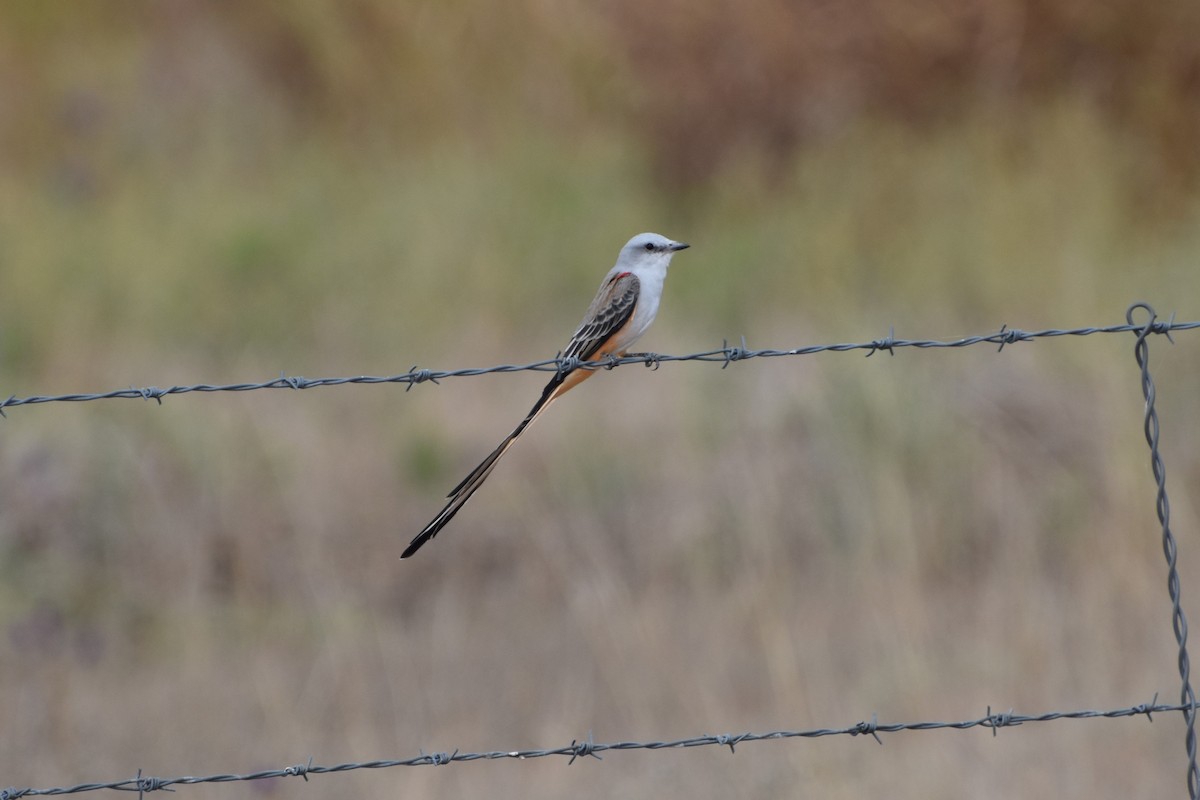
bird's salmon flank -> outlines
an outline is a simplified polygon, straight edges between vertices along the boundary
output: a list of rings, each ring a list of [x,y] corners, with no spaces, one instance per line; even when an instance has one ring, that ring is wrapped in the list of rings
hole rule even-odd
[[[563,353],[564,357],[586,362],[600,360],[611,355],[621,356],[646,331],[656,316],[667,271],[673,254],[690,246],[653,233],[643,233],[634,237],[622,248],[616,264],[602,282],[599,290]],[[580,366],[555,375],[545,387],[540,398],[527,415],[496,449],[450,492],[448,502],[437,516],[417,534],[400,557],[407,558],[438,533],[466,503],[491,473],[500,459],[527,428],[554,400],[594,374],[594,370]]]

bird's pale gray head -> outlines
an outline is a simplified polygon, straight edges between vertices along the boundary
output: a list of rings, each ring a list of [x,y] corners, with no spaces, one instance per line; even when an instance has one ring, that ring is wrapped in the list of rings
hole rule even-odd
[[[661,262],[668,263],[673,254],[690,246],[686,243],[675,241],[656,233],[647,232],[636,235],[626,243],[619,256],[619,261],[629,264]]]

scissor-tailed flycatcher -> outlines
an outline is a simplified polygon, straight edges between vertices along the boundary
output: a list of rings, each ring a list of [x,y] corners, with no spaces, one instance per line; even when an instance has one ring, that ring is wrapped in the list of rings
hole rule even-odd
[[[610,356],[623,356],[631,345],[644,334],[656,316],[667,271],[673,255],[690,245],[653,233],[643,233],[632,238],[622,249],[615,265],[605,277],[581,324],[572,336],[562,356],[583,361],[598,361]],[[525,430],[554,400],[594,374],[594,370],[578,367],[557,374],[546,386],[539,400],[512,433],[448,495],[449,501],[439,514],[413,539],[401,557],[407,558],[438,533],[466,503],[491,473],[496,464]]]

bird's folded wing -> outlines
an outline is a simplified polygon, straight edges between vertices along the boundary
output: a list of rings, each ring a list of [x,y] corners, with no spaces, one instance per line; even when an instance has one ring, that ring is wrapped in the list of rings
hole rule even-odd
[[[640,283],[637,277],[629,272],[622,272],[615,275],[603,284],[588,310],[581,325],[573,335],[564,353],[564,357],[589,360],[604,348],[606,354],[612,350],[604,347],[609,340],[628,323],[633,314],[640,292]]]

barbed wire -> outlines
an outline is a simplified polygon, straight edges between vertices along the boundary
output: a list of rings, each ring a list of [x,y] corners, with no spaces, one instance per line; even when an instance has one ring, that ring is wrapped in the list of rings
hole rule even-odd
[[[109,399],[140,399],[161,402],[166,396],[190,393],[244,392],[266,389],[305,389],[353,384],[407,384],[406,390],[425,382],[437,383],[443,379],[525,371],[559,372],[581,367],[588,369],[610,369],[624,365],[641,363],[653,369],[666,362],[694,361],[720,363],[724,369],[732,363],[751,359],[809,355],[826,352],[866,351],[868,357],[882,350],[894,355],[896,348],[958,348],[984,344],[996,344],[1000,350],[1007,346],[1044,338],[1144,331],[1148,326],[1129,324],[1029,331],[1002,326],[997,332],[951,340],[917,339],[896,339],[893,329],[887,337],[867,342],[814,345],[787,349],[749,349],[743,336],[740,346],[730,346],[727,341],[717,349],[683,355],[640,353],[589,362],[560,356],[526,364],[444,370],[419,369],[415,366],[405,373],[391,376],[365,376],[310,378],[285,375],[259,382],[217,385],[211,384],[182,385],[163,388],[154,386],[125,388],[105,392],[53,395],[11,396],[0,402],[0,417],[6,416],[4,409],[27,405],[60,402],[81,402]],[[1200,328],[1200,321],[1175,322],[1174,315],[1166,321],[1151,320],[1148,332],[1170,336],[1172,332]]]
[[[1149,369],[1149,350],[1147,339],[1156,320],[1156,311],[1147,303],[1134,303],[1127,309],[1126,320],[1132,325],[1135,311],[1142,310],[1148,314],[1148,321],[1139,333],[1134,350],[1135,358],[1141,373],[1141,385],[1145,401],[1144,420],[1144,434],[1150,450],[1152,472],[1156,482],[1156,511],[1161,527],[1163,548],[1168,567],[1168,589],[1172,605],[1172,624],[1178,647],[1178,668],[1181,679],[1181,701],[1188,709],[1185,713],[1185,747],[1188,754],[1187,782],[1190,798],[1196,800],[1200,791],[1200,774],[1197,767],[1197,751],[1195,731],[1195,695],[1190,683],[1190,663],[1187,648],[1187,623],[1181,604],[1180,582],[1177,569],[1177,545],[1170,527],[1170,507],[1166,487],[1165,467],[1159,451],[1160,425],[1155,403],[1156,391]]]
[[[1180,580],[1177,568],[1177,544],[1170,527],[1170,512],[1164,464],[1159,449],[1160,425],[1156,407],[1156,390],[1150,373],[1148,339],[1151,334],[1171,335],[1172,331],[1200,329],[1200,322],[1159,321],[1154,310],[1146,303],[1135,303],[1126,311],[1126,325],[1027,332],[1003,327],[996,333],[953,340],[903,340],[890,336],[867,343],[822,345],[784,350],[749,350],[745,344],[681,356],[646,353],[582,364],[574,359],[557,358],[530,364],[447,371],[417,370],[398,376],[306,379],[286,376],[256,384],[201,385],[119,390],[105,393],[50,396],[12,397],[0,404],[0,416],[4,408],[35,403],[82,401],[115,398],[162,399],[165,395],[193,392],[245,391],[270,388],[305,388],[356,383],[407,383],[408,387],[427,381],[500,372],[610,368],[629,363],[642,363],[653,368],[666,361],[721,361],[723,368],[736,361],[754,358],[865,350],[869,356],[883,349],[893,354],[896,348],[962,347],[991,342],[1002,347],[1019,342],[1048,337],[1130,332],[1138,334],[1134,350],[1145,401],[1144,430],[1156,485],[1156,508],[1168,570],[1168,589],[1172,605],[1172,624],[1178,646],[1178,665],[1181,682],[1180,704],[1159,705],[1157,692],[1150,703],[1106,711],[1084,710],[1027,715],[1010,712],[994,714],[990,707],[982,718],[957,722],[879,723],[876,717],[844,728],[709,735],[671,741],[595,743],[590,737],[560,748],[463,753],[459,750],[421,754],[413,758],[345,763],[326,767],[309,762],[255,773],[163,778],[143,776],[140,769],[135,777],[107,783],[83,783],[73,786],[36,789],[11,787],[0,791],[0,800],[15,800],[20,797],[71,794],[105,789],[144,792],[182,785],[244,781],[338,773],[364,769],[435,765],[479,760],[524,759],[555,756],[600,758],[600,753],[617,750],[657,750],[719,745],[734,751],[737,744],[771,740],[844,735],[869,735],[882,745],[881,733],[986,727],[995,735],[998,728],[1063,719],[1114,718],[1182,711],[1186,725],[1187,783],[1191,800],[1199,800],[1200,787],[1195,730],[1197,703],[1190,681],[1186,618],[1182,608]],[[1149,314],[1146,323],[1134,323],[1134,313],[1140,310]]]
[[[947,729],[989,728],[994,736],[1002,728],[1067,719],[1115,718],[1143,716],[1152,721],[1155,713],[1195,712],[1196,705],[1159,705],[1157,692],[1151,702],[1124,708],[1105,710],[1054,711],[1035,715],[1019,714],[1012,710],[995,714],[989,706],[983,717],[955,722],[937,721],[882,723],[875,717],[844,727],[712,735],[708,734],[675,740],[640,742],[627,741],[603,743],[594,741],[591,736],[557,748],[475,752],[421,752],[415,757],[327,765],[313,764],[311,760],[281,768],[242,774],[222,774],[160,778],[143,775],[141,769],[134,777],[106,783],[82,783],[74,786],[47,788],[8,788],[0,791],[0,800],[16,800],[21,797],[71,794],[103,790],[136,791],[140,793],[168,789],[173,786],[262,780],[317,775],[399,767],[442,766],[458,762],[511,759],[522,760],[555,756],[569,758],[569,764],[582,757],[601,759],[601,753],[616,751],[681,749],[710,746],[728,747],[734,753],[737,745],[767,741],[845,735],[853,737],[870,736],[882,745],[880,734]]]

